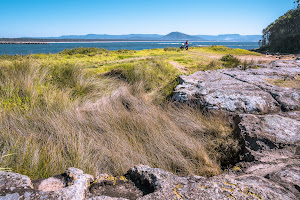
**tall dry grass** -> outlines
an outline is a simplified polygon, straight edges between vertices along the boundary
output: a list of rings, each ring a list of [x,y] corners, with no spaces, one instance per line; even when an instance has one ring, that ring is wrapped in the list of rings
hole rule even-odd
[[[48,177],[60,173],[70,166],[79,168],[90,174],[109,173],[117,175],[123,174],[132,166],[140,163],[161,168],[179,174],[215,175],[221,172],[220,163],[227,158],[228,152],[238,152],[238,146],[225,119],[211,116],[204,116],[199,111],[187,106],[176,106],[170,102],[166,102],[162,105],[157,105],[148,100],[140,78],[138,82],[129,84],[109,77],[86,77],[78,66],[46,66],[28,60],[2,65],[0,69],[0,164],[1,168],[9,168],[16,172],[28,175],[32,178]],[[13,154],[7,157],[1,155]]]

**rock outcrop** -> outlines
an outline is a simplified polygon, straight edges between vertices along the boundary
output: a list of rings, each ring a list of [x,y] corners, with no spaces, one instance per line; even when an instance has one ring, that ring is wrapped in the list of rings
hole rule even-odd
[[[57,177],[46,179],[44,184],[49,186],[46,191],[35,189],[29,178],[25,176],[13,173],[3,172],[0,175],[1,180],[0,195],[0,200],[37,199],[66,199],[71,200],[75,199],[100,200],[152,200],[156,199],[160,200],[169,199],[191,199],[196,200],[237,199],[241,200],[256,199],[271,199],[294,200],[298,199],[299,195],[299,166],[293,166],[289,165],[282,168],[280,172],[276,170],[265,177],[252,173],[238,172],[242,169],[236,169],[219,176],[208,178],[192,175],[184,177],[180,177],[173,174],[157,168],[150,168],[149,166],[139,165],[129,170],[125,177],[114,177],[105,175],[104,177],[87,180],[91,177],[83,174],[81,170],[71,168],[67,171],[77,173],[67,177],[71,178],[72,182],[63,182],[69,184],[61,188],[53,187],[56,184],[51,181]],[[57,185],[60,185],[59,181],[55,180]],[[65,177],[66,174],[60,175]],[[48,191],[52,189],[55,191]]]
[[[83,174],[83,171],[75,168],[69,168],[64,174],[46,179],[32,181],[26,176],[14,173],[8,172],[0,172],[0,200],[14,200],[23,199],[27,200],[44,199],[54,199],[52,200],[60,199],[62,200],[67,199],[78,200],[85,199],[85,193],[88,187],[89,180],[93,180],[92,175]]]
[[[232,199],[237,199],[241,200],[248,199],[297,199],[297,196],[291,192],[287,192],[286,188],[270,180],[263,177],[251,174],[239,174],[234,172],[215,177],[207,178],[196,176],[179,177],[159,169],[154,169],[147,166],[139,166],[132,169],[131,173],[135,174],[143,179],[149,180],[155,189],[153,193],[149,194],[139,199],[147,200],[156,199],[197,199],[201,200]],[[287,174],[292,173],[291,169],[287,168]],[[289,178],[284,175],[279,174],[277,176]],[[292,169],[296,171],[299,169]],[[298,177],[294,177],[295,180]]]
[[[300,88],[286,87],[277,86],[276,83],[280,84],[285,82],[295,81],[295,85],[300,82],[300,61],[276,61],[272,62],[268,65],[264,65],[264,68],[242,70],[237,68],[202,72],[200,71],[188,76],[180,76],[179,84],[176,88],[173,97],[176,101],[196,104],[205,109],[226,110],[224,111],[239,113],[265,114],[270,113],[277,113],[280,111],[291,111],[300,109]]]
[[[160,169],[139,165],[132,168],[124,176],[115,177],[104,174],[94,178],[90,175],[84,174],[80,169],[70,168],[63,174],[45,179],[31,181],[27,176],[8,172],[0,172],[0,200],[29,199],[66,199],[113,200],[136,199],[143,200],[162,199],[197,199],[201,200],[232,199],[246,200],[250,199],[279,200],[298,200],[300,196],[300,90],[299,82],[300,68],[300,60],[294,61],[278,61],[245,70],[239,69],[227,69],[215,71],[197,72],[191,75],[180,77],[180,83],[176,88],[173,99],[177,101],[196,105],[207,111],[221,111],[229,114],[232,118],[235,133],[239,136],[242,149],[239,163],[221,175],[209,178],[191,175],[184,177],[180,177]]]
[[[299,183],[300,175],[300,111],[300,60],[293,60],[291,61],[274,61],[266,65],[252,66],[248,69],[227,69],[215,71],[197,72],[191,75],[180,77],[180,84],[176,87],[173,98],[177,101],[196,105],[208,111],[221,111],[229,114],[233,119],[237,134],[241,136],[241,143],[244,147],[241,157],[240,170],[243,174],[242,177],[256,177],[251,181],[256,184],[263,182],[284,188],[286,196],[278,196],[273,199],[289,199],[293,196],[299,198],[300,196],[300,187]],[[261,199],[272,199],[270,195]],[[277,189],[273,188],[275,194]]]

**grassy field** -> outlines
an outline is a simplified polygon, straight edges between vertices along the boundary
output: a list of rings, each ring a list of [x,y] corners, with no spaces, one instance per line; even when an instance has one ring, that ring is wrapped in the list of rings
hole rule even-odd
[[[124,174],[129,168],[139,163],[161,168],[180,175],[191,174],[210,176],[221,173],[221,165],[234,158],[239,150],[238,142],[234,137],[231,129],[225,118],[204,114],[200,110],[184,105],[174,105],[170,97],[180,75],[192,73],[199,70],[210,70],[236,66],[244,63],[237,59],[228,60],[228,54],[235,56],[260,56],[259,54],[239,49],[230,49],[226,47],[206,47],[192,48],[188,51],[181,51],[175,48],[157,49],[137,51],[127,50],[110,51],[96,48],[81,48],[64,51],[58,54],[38,54],[23,56],[0,56],[0,169],[10,169],[15,172],[25,174],[33,178],[45,178],[62,172],[67,168],[71,166],[79,168],[90,174],[109,173],[116,175]]]

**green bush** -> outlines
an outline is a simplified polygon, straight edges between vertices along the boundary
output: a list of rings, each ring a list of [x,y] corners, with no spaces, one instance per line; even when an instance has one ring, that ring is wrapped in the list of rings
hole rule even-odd
[[[164,51],[174,51],[179,52],[182,50],[180,48],[176,47],[166,47],[165,46]]]
[[[120,50],[116,50],[113,52],[120,54],[132,54],[137,52],[134,50],[122,49],[118,49]]]
[[[211,50],[216,51],[227,51],[231,49],[225,46],[213,45],[210,47],[209,47]]]
[[[130,63],[118,64],[112,69],[108,72],[104,74],[105,76],[114,77],[124,80],[130,84],[138,86],[138,88],[142,89],[142,92],[153,93],[153,100],[158,104],[162,102],[168,98],[172,93],[177,84],[177,77],[179,76],[179,72],[169,63],[163,61],[159,59],[145,59],[147,60],[139,61],[134,63]]]
[[[88,55],[92,55],[106,53],[109,51],[105,49],[94,48],[90,48],[78,47],[80,48],[66,49],[59,53],[61,54],[72,55],[77,54]]]
[[[78,76],[82,73],[80,68],[77,67],[69,64],[67,64],[65,65],[53,67],[52,71],[50,73],[50,82],[60,88],[64,88],[66,87],[71,88],[76,86],[78,79],[77,81]]]
[[[208,65],[207,64],[204,70],[215,70],[220,68],[220,67],[219,63],[215,60],[211,61]]]
[[[237,58],[232,55],[229,54],[224,56],[219,60],[225,62],[223,63],[224,67],[233,68],[238,66],[241,65],[241,61]]]

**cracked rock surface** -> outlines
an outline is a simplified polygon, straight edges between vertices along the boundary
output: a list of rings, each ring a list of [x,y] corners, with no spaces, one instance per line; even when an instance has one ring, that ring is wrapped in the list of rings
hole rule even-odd
[[[300,87],[281,87],[269,82],[277,82],[289,81],[299,79],[300,71],[300,61],[296,61],[274,61],[268,65],[264,65],[265,68],[251,69],[244,70],[238,69],[229,69],[201,72],[203,71],[195,72],[194,74],[180,77],[180,83],[175,89],[173,99],[180,102],[193,103],[199,104],[199,106],[205,109],[225,110],[230,112],[259,114],[276,113],[280,111],[295,111],[300,109]]]
[[[279,60],[266,65],[260,65],[259,68],[252,68],[244,70],[240,69],[227,69],[214,71],[198,72],[188,76],[180,76],[180,83],[176,88],[174,93],[173,100],[196,105],[207,111],[222,111],[230,114],[234,119],[234,123],[237,132],[241,139],[241,143],[243,148],[242,159],[239,164],[238,170],[242,175],[237,176],[233,179],[246,180],[239,177],[245,177],[254,184],[259,184],[264,182],[265,186],[259,186],[274,192],[279,191],[278,187],[284,190],[281,196],[273,197],[269,196],[261,197],[263,199],[299,199],[300,195],[300,187],[299,183],[300,177],[300,87],[300,60],[281,61]]]

